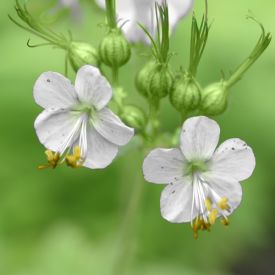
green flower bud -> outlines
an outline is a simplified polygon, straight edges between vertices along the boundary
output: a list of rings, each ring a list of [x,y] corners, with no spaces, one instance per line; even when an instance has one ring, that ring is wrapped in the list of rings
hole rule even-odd
[[[123,107],[123,109],[122,113],[120,116],[123,121],[130,127],[134,128],[137,130],[141,130],[145,128],[147,121],[147,119],[143,111],[139,108],[133,105],[127,105]]]
[[[171,90],[173,85],[173,76],[171,71],[167,65],[153,63],[149,62],[139,73],[136,79],[136,86],[140,93],[147,97],[152,98],[162,98],[166,96]]]
[[[124,65],[129,61],[131,54],[131,50],[129,42],[127,41],[119,29],[113,29],[104,37],[99,46],[99,55],[102,62],[108,66],[118,68]]]
[[[201,88],[198,82],[191,76],[187,73],[185,73],[185,74],[176,80],[173,86],[173,88],[170,94],[170,100],[172,104],[177,110],[181,112],[184,111],[192,111],[198,108],[201,98]]]
[[[202,93],[202,97],[200,109],[205,115],[213,116],[221,114],[226,110],[228,103],[228,91],[227,87],[223,81],[221,82],[212,84],[205,88]]]
[[[70,63],[74,70],[76,71],[82,66],[87,64],[97,66],[99,65],[99,60],[97,51],[94,47],[87,43],[81,42],[72,42],[70,46],[68,54]]]
[[[141,93],[140,94],[146,97],[148,97],[149,96],[148,91],[149,90],[150,78],[149,76],[156,64],[155,62],[151,61],[152,62],[148,62],[139,72],[136,77],[135,82],[137,90]]]

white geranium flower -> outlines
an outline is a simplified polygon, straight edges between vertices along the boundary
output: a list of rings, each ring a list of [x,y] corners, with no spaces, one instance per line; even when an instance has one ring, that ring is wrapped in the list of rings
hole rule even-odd
[[[132,42],[148,42],[148,39],[144,32],[138,25],[139,22],[144,25],[150,32],[154,34],[156,30],[155,9],[155,3],[161,4],[165,1],[161,0],[116,0],[117,7],[117,11],[118,17],[122,22],[129,21],[123,26],[123,30],[127,38]],[[191,9],[193,5],[194,0],[166,0],[169,9],[170,26],[173,30],[177,24]],[[105,0],[96,0],[96,1],[100,7],[105,8]]]
[[[181,143],[179,149],[156,149],[150,152],[144,161],[143,168],[144,176],[147,181],[154,183],[163,183],[168,185],[163,191],[161,197],[161,214],[167,220],[174,223],[180,223],[191,222],[194,232],[194,237],[198,238],[198,230],[210,229],[218,217],[221,217],[224,225],[229,224],[228,217],[240,204],[242,197],[242,189],[239,182],[250,177],[255,167],[255,158],[252,150],[244,141],[235,138],[227,140],[223,143],[215,150],[219,140],[220,128],[216,122],[206,117],[201,116],[190,118],[184,123],[181,134]]]
[[[134,130],[123,124],[119,118],[111,110],[106,107],[112,96],[112,90],[110,85],[107,81],[100,73],[98,69],[89,65],[85,65],[78,70],[74,87],[69,80],[59,73],[51,72],[46,72],[41,75],[36,82],[34,88],[34,98],[37,104],[45,109],[37,118],[35,122],[35,127],[37,135],[41,143],[48,149],[46,153],[48,160],[48,165],[39,168],[51,167],[55,168],[60,163],[64,161],[71,167],[78,167],[83,166],[94,169],[97,168],[104,168],[110,164],[115,157],[118,151],[118,147],[126,144],[133,136]]]

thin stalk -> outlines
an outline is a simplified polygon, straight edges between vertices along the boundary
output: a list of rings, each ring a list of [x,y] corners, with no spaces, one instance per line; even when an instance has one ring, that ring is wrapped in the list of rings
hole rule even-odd
[[[134,178],[132,192],[130,197],[125,215],[123,222],[121,226],[120,235],[118,242],[118,247],[112,274],[115,275],[122,275],[127,274],[127,268],[130,262],[133,255],[133,248],[132,248],[134,241],[134,237],[137,230],[138,220],[140,207],[140,203],[142,198],[144,183],[144,181],[141,170],[136,170],[137,172]]]
[[[113,67],[112,70],[112,82],[114,86],[119,86],[119,69],[117,67]]]
[[[116,18],[116,1],[114,0],[105,0],[106,9],[106,13],[108,24],[111,30],[117,27]]]
[[[157,135],[159,126],[158,116],[159,114],[159,108],[160,100],[156,98],[154,98],[149,101],[149,120],[148,122],[151,132],[149,136],[151,136],[151,140],[154,140]]]

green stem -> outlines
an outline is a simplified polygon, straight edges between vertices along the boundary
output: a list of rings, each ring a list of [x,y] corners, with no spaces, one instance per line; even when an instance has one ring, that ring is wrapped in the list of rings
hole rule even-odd
[[[121,227],[119,240],[118,241],[118,249],[116,249],[116,256],[113,270],[112,275],[122,275],[127,274],[127,268],[131,260],[133,253],[134,235],[135,237],[138,225],[138,214],[140,207],[139,207],[143,192],[144,182],[141,170],[137,170],[136,176],[134,179],[132,192],[128,204],[126,213]]]
[[[117,67],[113,67],[112,70],[112,81],[114,86],[119,86],[119,69]]]
[[[105,0],[106,9],[106,13],[108,24],[111,30],[117,27],[116,20],[116,1],[114,0]]]
[[[66,53],[65,58],[65,70],[64,74],[67,78],[68,74],[68,53]]]
[[[159,110],[160,100],[156,98],[154,98],[150,100],[149,105],[149,119],[148,123],[150,128],[151,133],[151,137],[152,141],[154,140],[158,132],[159,124],[158,118]]]

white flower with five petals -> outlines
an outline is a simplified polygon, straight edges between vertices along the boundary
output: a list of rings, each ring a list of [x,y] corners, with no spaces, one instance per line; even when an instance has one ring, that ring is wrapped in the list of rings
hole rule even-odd
[[[155,3],[161,4],[165,2],[162,0],[117,0],[116,3],[117,9],[118,19],[124,22],[128,21],[123,27],[124,32],[129,41],[134,42],[147,42],[149,41],[146,35],[142,29],[138,26],[138,22],[139,23],[143,24],[153,35],[156,31],[156,24],[154,8],[155,8]],[[177,23],[190,11],[193,5],[194,0],[166,0],[169,10],[169,14],[170,26],[172,30],[176,27]],[[99,6],[105,9],[105,0],[96,0]]]
[[[224,225],[228,225],[228,217],[240,204],[242,197],[242,189],[239,182],[250,177],[255,167],[255,158],[252,150],[244,141],[235,138],[227,140],[216,149],[219,140],[220,128],[216,122],[206,117],[201,116],[188,119],[184,124],[182,129],[179,149],[156,149],[150,152],[144,161],[143,170],[145,179],[150,182],[168,184],[161,194],[161,214],[167,220],[174,223],[180,223],[191,222],[194,232],[194,237],[198,238],[198,230],[209,230],[219,216]]]
[[[115,157],[118,151],[118,147],[127,144],[133,136],[134,130],[126,126],[111,110],[106,107],[112,96],[112,88],[105,78],[101,75],[98,69],[89,65],[85,65],[79,69],[76,76],[75,85],[74,87],[69,80],[59,73],[53,72],[46,72],[41,75],[36,82],[34,88],[34,98],[37,104],[45,109],[37,118],[35,122],[35,127],[37,135],[40,141],[47,149],[46,154],[48,158],[48,165],[40,167],[55,167],[64,161],[71,167],[76,167],[83,166],[94,169],[99,168],[104,168],[110,164]]]

